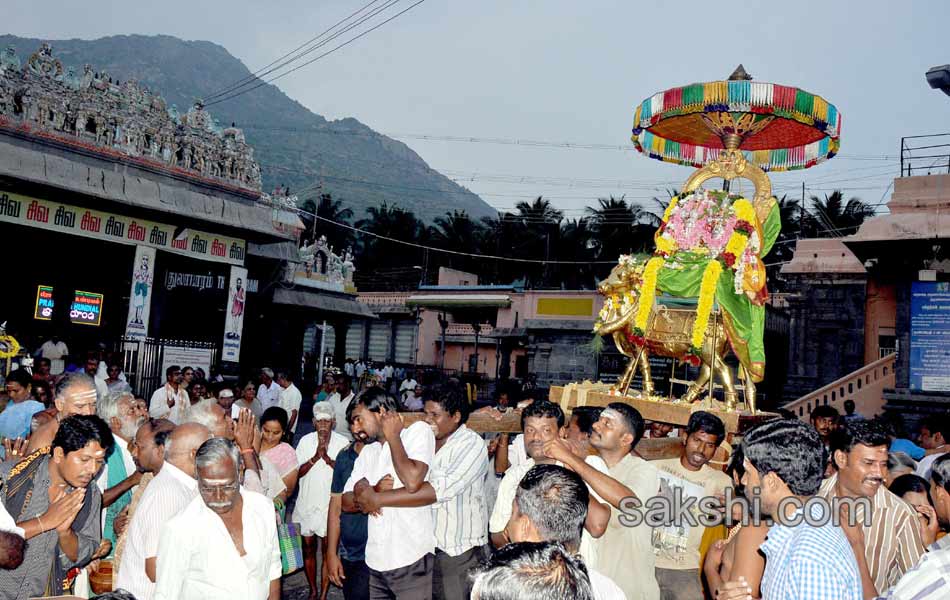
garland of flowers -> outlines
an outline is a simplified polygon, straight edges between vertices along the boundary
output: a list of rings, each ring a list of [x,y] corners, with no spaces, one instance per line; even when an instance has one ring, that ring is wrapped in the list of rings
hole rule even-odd
[[[627,338],[638,346],[645,343],[645,332],[656,294],[656,281],[659,270],[670,257],[681,251],[709,257],[703,272],[696,314],[690,336],[690,349],[684,359],[691,364],[699,365],[719,279],[725,267],[736,272],[736,294],[744,293],[742,277],[750,261],[756,261],[759,248],[756,211],[752,203],[741,197],[730,204],[727,194],[700,190],[683,198],[674,196],[664,213],[662,222],[655,235],[656,251],[644,270],[640,291],[640,298],[633,329]]]
[[[742,256],[749,242],[749,238],[755,231],[756,212],[753,206],[748,200],[741,198],[736,200],[732,207],[735,213],[736,219],[731,236],[720,258],[727,267],[734,268],[737,260]]]
[[[719,278],[722,272],[722,264],[717,260],[712,260],[707,263],[703,273],[696,315],[691,334],[691,348],[685,360],[696,367],[701,363],[702,349],[705,338],[709,320],[715,298],[715,293]]]
[[[0,359],[6,359],[14,357],[18,355],[21,349],[20,345],[14,337],[9,335],[2,335],[0,338]]]
[[[628,339],[638,345],[643,345],[645,341],[645,333],[649,317],[654,305],[658,273],[666,261],[661,257],[653,257],[647,263],[644,269],[641,283],[636,316],[634,322],[634,328]]]

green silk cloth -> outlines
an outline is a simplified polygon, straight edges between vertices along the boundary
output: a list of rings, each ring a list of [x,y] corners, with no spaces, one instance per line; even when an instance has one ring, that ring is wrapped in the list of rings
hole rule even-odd
[[[743,366],[752,376],[754,381],[761,381],[764,376],[765,362],[764,336],[765,316],[765,307],[756,305],[744,294],[735,294],[735,271],[724,267],[718,281],[715,299],[718,306],[722,309],[725,326],[731,347]],[[687,252],[679,252],[668,258],[657,274],[657,290],[675,297],[686,298],[698,298],[704,271],[710,260],[708,256]],[[760,256],[766,256],[776,240],[781,228],[780,212],[776,201],[771,198],[769,213],[761,228],[763,238]]]
[[[113,557],[117,544],[117,536],[114,529],[114,520],[123,509],[131,502],[132,490],[130,489],[123,494],[107,508],[102,536],[110,540],[112,546],[108,557]],[[122,454],[117,442],[107,460],[107,480],[106,489],[110,489],[125,480],[128,476]]]

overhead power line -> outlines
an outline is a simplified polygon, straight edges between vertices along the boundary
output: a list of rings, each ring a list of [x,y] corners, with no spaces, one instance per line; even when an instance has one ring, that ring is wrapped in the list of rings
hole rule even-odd
[[[229,95],[224,96],[205,104],[208,106],[221,103],[280,79],[309,65],[345,47],[399,17],[424,2],[426,0],[418,0],[401,11],[368,29],[327,51],[289,70],[275,76],[267,80],[263,80],[252,87],[237,91]]]
[[[330,130],[325,128],[311,127],[295,127],[260,125],[251,123],[240,125],[245,130],[262,130],[292,132],[323,135],[370,137],[386,137],[396,139],[413,139],[417,140],[483,144],[510,145],[529,147],[548,147],[570,149],[604,150],[630,152],[636,150],[631,143],[614,144],[560,141],[549,141],[521,138],[486,137],[458,135],[438,135],[414,133],[398,133]],[[900,156],[869,154],[846,154],[836,154],[835,159],[899,162]]]
[[[297,59],[319,47],[315,46],[301,53],[297,52],[318,40],[344,23],[381,0],[373,0],[358,10],[337,22],[329,28],[263,67],[239,80],[227,86],[213,91],[205,97],[206,101],[228,93],[241,87],[247,83],[257,80],[273,71]],[[280,62],[292,56],[287,62]],[[269,68],[278,65],[273,69]]]
[[[314,213],[298,209],[297,212],[329,224],[361,234],[366,235],[387,241],[423,250],[473,258],[485,259],[533,264],[555,265],[560,264],[569,265],[616,264],[617,260],[609,261],[567,261],[528,259],[462,252],[415,243],[386,236],[325,218]]]

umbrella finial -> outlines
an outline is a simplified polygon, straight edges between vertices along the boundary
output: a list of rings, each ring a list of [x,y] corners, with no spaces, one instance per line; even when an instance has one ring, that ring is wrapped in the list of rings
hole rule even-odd
[[[746,72],[743,65],[739,64],[732,74],[729,76],[728,80],[732,81],[745,80],[752,80],[752,76]]]

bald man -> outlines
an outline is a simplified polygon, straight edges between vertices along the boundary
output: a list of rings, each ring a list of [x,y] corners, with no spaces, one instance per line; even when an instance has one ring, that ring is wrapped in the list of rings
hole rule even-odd
[[[97,391],[93,379],[82,373],[75,373],[66,377],[57,385],[54,401],[56,412],[52,420],[42,425],[31,435],[29,445],[25,453],[27,455],[41,448],[50,446],[58,430],[60,421],[73,415],[96,415]]]
[[[159,535],[163,525],[198,496],[195,463],[196,450],[212,436],[207,427],[196,423],[188,423],[177,426],[164,441],[164,463],[145,491],[138,507],[130,522],[116,586],[125,589],[141,600],[149,600],[154,595]]]

